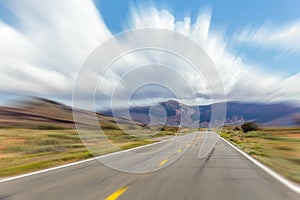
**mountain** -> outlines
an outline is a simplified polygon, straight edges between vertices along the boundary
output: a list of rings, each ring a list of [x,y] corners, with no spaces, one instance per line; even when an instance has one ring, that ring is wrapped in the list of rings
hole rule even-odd
[[[300,112],[300,108],[287,103],[274,103],[270,104],[262,103],[229,102],[228,102],[227,104],[225,125],[239,125],[247,121],[255,121],[261,125],[276,126],[290,126],[295,125],[296,120],[295,116]],[[165,111],[165,123],[167,125],[175,126],[182,125],[186,125],[198,123],[202,127],[207,127],[211,118],[211,107],[216,104],[209,105],[189,106],[170,99],[169,101],[158,103],[160,104],[152,106],[132,107],[129,110],[130,116],[132,120],[145,124],[162,122],[164,119],[153,120],[158,115],[154,113]],[[123,117],[127,118],[129,117],[123,114],[127,111],[123,109],[118,109],[114,114],[115,117]],[[112,116],[112,112],[108,110],[100,112]],[[200,113],[200,119],[198,118]]]
[[[11,107],[5,106],[0,106],[0,128],[7,127],[23,127],[37,129],[54,129],[75,128],[73,117],[73,112],[78,112],[84,115],[85,120],[79,123],[86,125],[93,125],[90,119],[94,117],[94,113],[86,110],[76,109],[72,109],[72,107],[50,100],[41,98],[33,98],[18,103],[18,106]],[[97,113],[97,117],[102,128],[109,128],[116,127],[115,119],[113,117],[102,114]],[[118,119],[118,123],[129,124],[133,122],[125,119]]]
[[[151,106],[131,107],[129,111],[130,116],[126,116],[126,109],[117,109],[112,115],[112,111],[108,110],[97,113],[97,117],[101,126],[116,127],[116,119],[119,123],[128,124],[134,123],[127,118],[130,118],[140,126],[144,124],[165,124],[171,126],[196,126],[207,127],[210,121],[211,115],[211,109],[212,105],[189,106],[174,100],[171,100]],[[75,128],[74,124],[72,107],[53,101],[47,99],[35,98],[21,102],[22,103],[14,107],[0,106],[0,127],[24,127],[41,129],[70,128]],[[300,123],[300,108],[286,103],[267,104],[261,103],[227,102],[227,109],[225,125],[240,125],[246,121],[253,120],[262,125],[273,126],[294,126],[296,122]],[[86,110],[76,109],[73,111],[83,113],[86,119],[82,124],[91,125],[90,120],[94,113]]]
[[[295,114],[300,112],[300,108],[291,105],[286,103],[274,103],[270,104],[260,103],[255,103],[233,102],[227,102],[226,115],[226,124],[234,124],[239,121],[255,121],[260,124],[265,125],[283,126],[290,125],[294,125],[293,118]],[[201,122],[209,121],[211,113],[211,104],[206,106],[199,106],[200,112],[202,113],[202,117]]]

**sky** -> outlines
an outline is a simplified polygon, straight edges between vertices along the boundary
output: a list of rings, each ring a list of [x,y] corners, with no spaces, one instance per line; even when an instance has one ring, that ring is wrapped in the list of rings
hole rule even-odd
[[[13,0],[2,0],[0,4],[0,102],[5,103],[16,97],[29,95],[49,98],[71,104],[73,88],[77,77],[84,62],[93,51],[104,42],[116,35],[129,30],[141,28],[156,28],[174,31],[183,35],[198,43],[208,55],[217,68],[223,83],[227,100],[254,101],[292,101],[300,104],[300,34],[300,2],[296,0],[278,1],[245,1],[233,0],[223,1],[177,0],[144,1],[108,0],[55,0],[51,1],[25,0],[21,1]],[[181,91],[187,91],[186,87],[191,87],[197,94],[197,102],[204,104],[216,100],[208,98],[212,91],[205,86],[205,80],[180,60],[158,52],[144,51],[122,57],[104,76],[106,81],[103,85],[97,86],[97,100],[100,107],[106,105],[110,100],[115,86],[117,86],[121,77],[136,66],[156,62],[171,66],[183,79],[187,84],[177,81],[181,77],[168,77],[169,72],[163,69],[160,74]],[[136,102],[148,103],[155,99],[163,100],[174,96],[171,92],[153,85],[136,90],[133,96]],[[149,72],[150,79],[157,76],[159,66],[153,65]],[[181,100],[188,103],[191,96],[185,92],[179,94]],[[124,93],[124,86],[134,84],[128,79],[125,85],[115,92]],[[85,95],[82,91],[82,103]]]

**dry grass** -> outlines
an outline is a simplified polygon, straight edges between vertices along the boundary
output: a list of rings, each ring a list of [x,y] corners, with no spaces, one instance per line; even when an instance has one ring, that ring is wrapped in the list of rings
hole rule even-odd
[[[5,177],[25,173],[47,168],[64,164],[92,157],[94,155],[100,155],[120,150],[121,149],[126,149],[151,143],[157,140],[158,137],[171,136],[177,134],[171,130],[165,131],[157,131],[155,128],[139,127],[135,130],[132,130],[132,135],[128,135],[116,127],[115,124],[109,123],[109,127],[104,129],[105,135],[101,135],[98,131],[91,129],[84,130],[86,135],[95,139],[91,141],[86,140],[86,147],[82,142],[76,130],[71,128],[69,129],[63,128],[63,129],[48,127],[40,130],[29,128],[0,128],[0,177]],[[108,138],[111,142],[106,142]],[[88,146],[89,151],[85,148]]]
[[[46,99],[34,98],[22,102],[14,107],[0,107],[0,177],[10,176],[38,170],[92,157],[94,155],[100,155],[120,150],[134,147],[155,142],[153,138],[162,137],[167,135],[171,136],[176,134],[171,128],[166,131],[160,131],[159,127],[151,127],[137,123],[133,123],[129,120],[121,119],[116,123],[114,118],[106,115],[96,114],[102,129],[104,130],[105,134],[101,134],[93,121],[95,113],[85,110],[75,109]],[[82,115],[83,120],[80,124],[82,127],[81,139],[78,135],[74,125],[73,116],[72,112]],[[122,129],[131,131],[123,133]],[[81,144],[83,139],[85,145]]]
[[[220,131],[220,135],[234,144],[244,151],[286,177],[300,184],[300,137],[299,139],[300,131],[300,127],[272,127],[262,128],[261,130],[244,133],[240,131],[234,131],[232,127],[227,127]]]

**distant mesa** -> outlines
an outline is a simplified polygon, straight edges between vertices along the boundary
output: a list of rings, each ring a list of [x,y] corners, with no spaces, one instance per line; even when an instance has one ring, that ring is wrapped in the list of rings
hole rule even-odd
[[[227,102],[227,110],[226,114],[225,125],[238,126],[242,124],[246,121],[255,121],[261,125],[270,126],[291,126],[295,125],[300,122],[300,112],[300,107],[293,106],[287,103],[255,103],[237,102],[233,101],[231,102]],[[186,105],[174,100],[169,100],[169,101],[158,103],[165,109],[167,117],[166,121],[166,125],[173,126],[179,126],[183,119],[185,123],[198,123],[200,127],[208,127],[209,123],[211,119],[211,111],[212,105],[208,105],[190,106]],[[151,121],[149,116],[149,112],[150,106],[138,106],[134,107],[130,107],[129,111],[130,113],[131,119],[137,122],[145,124],[149,124]],[[118,109],[117,114],[118,115],[113,117],[125,117],[121,114],[127,110]],[[112,113],[109,109],[104,111],[100,111],[98,112],[112,116]],[[185,117],[181,119],[182,115]],[[298,116],[297,118],[294,116]]]
[[[157,106],[136,106],[129,109],[131,119],[125,119],[126,109],[117,109],[117,116],[112,116],[112,110],[98,111],[97,116],[100,123],[104,122],[105,124],[116,123],[114,118],[118,118],[118,122],[129,124],[133,123],[142,126],[148,124],[163,123],[169,126],[178,126],[183,124],[186,126],[208,127],[211,119],[211,111],[212,105],[201,105],[189,106],[173,100],[158,103]],[[74,128],[74,121],[71,107],[52,100],[40,98],[33,98],[22,102],[18,107],[12,107],[0,106],[0,127],[28,127],[41,129],[42,128]],[[255,121],[261,125],[266,126],[291,126],[300,125],[300,108],[287,103],[275,103],[269,104],[261,103],[227,102],[227,109],[225,125],[239,126],[246,121]],[[86,115],[95,115],[91,111],[76,109],[75,112],[82,112]]]

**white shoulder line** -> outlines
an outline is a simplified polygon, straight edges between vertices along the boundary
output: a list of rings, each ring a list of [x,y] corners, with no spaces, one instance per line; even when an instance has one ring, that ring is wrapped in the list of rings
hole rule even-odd
[[[242,151],[238,148],[225,139],[220,136],[220,138],[244,156],[255,164],[262,169],[267,173],[284,185],[291,190],[299,194],[300,194],[300,186],[297,184],[287,179],[271,169],[263,164],[246,153]]]
[[[173,138],[171,138],[158,142],[157,142],[150,144],[145,145],[136,147],[134,148],[124,150],[111,153],[88,159],[71,163],[59,166],[46,169],[34,172],[21,175],[8,178],[0,180],[0,183],[9,181],[26,177],[43,173],[60,169],[76,165],[88,162],[102,158],[126,152],[139,149],[146,147],[152,146],[157,144],[165,142],[170,140]]]

